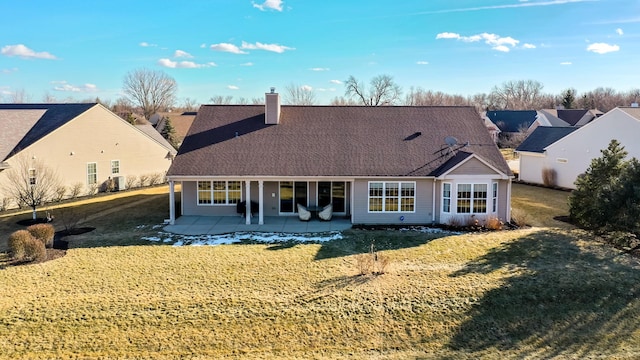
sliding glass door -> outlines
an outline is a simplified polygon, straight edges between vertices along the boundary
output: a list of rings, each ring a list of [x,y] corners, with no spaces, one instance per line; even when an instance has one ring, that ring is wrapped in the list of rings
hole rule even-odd
[[[345,182],[318,182],[318,205],[322,207],[327,205],[331,203],[333,204],[333,211],[340,213],[345,212]]]
[[[307,182],[301,182],[285,181],[280,183],[279,187],[280,201],[280,213],[297,213],[297,208],[296,204],[300,204],[304,206],[308,206],[308,186]]]

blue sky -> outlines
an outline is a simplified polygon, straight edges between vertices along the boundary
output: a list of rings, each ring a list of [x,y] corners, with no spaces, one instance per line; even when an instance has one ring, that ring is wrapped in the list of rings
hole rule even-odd
[[[640,0],[416,0],[386,1],[335,0],[319,1],[286,0],[154,1],[0,0],[0,101],[8,102],[12,92],[24,91],[32,102],[41,102],[46,94],[61,100],[71,97],[79,100],[98,97],[113,100],[121,96],[123,78],[128,72],[141,68],[163,71],[177,80],[179,102],[186,97],[204,104],[214,95],[250,98],[261,97],[274,85],[281,93],[287,85],[305,86],[316,92],[319,103],[326,104],[334,97],[344,95],[343,81],[352,75],[364,82],[379,74],[390,74],[406,93],[411,86],[454,94],[469,95],[491,91],[492,87],[510,80],[536,80],[544,84],[544,92],[559,93],[570,86],[584,92],[600,87],[611,87],[621,92],[640,87]]]

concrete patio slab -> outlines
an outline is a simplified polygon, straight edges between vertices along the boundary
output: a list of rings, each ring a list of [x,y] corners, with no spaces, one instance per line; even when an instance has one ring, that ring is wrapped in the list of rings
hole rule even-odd
[[[334,231],[343,231],[351,228],[352,225],[349,219],[339,218],[335,218],[330,221],[321,221],[313,219],[304,223],[296,217],[265,217],[262,225],[258,224],[258,216],[251,217],[251,224],[245,224],[245,217],[233,216],[182,216],[177,218],[174,225],[168,225],[163,228],[165,231],[177,234],[186,235],[224,234],[236,232],[271,232],[294,233],[314,233]]]

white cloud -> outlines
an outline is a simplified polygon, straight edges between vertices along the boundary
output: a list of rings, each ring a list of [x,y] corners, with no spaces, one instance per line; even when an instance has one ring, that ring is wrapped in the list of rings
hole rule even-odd
[[[56,59],[55,56],[47,52],[36,52],[22,44],[15,45],[9,45],[5,46],[0,50],[0,54],[11,57],[16,56],[20,57],[24,59]]]
[[[52,81],[51,84],[55,85],[52,89],[56,91],[69,92],[76,92],[91,93],[99,91],[95,84],[88,83],[81,85],[74,85],[70,84],[66,81]]]
[[[218,44],[212,44],[210,47],[212,50],[224,52],[228,52],[238,54],[245,54],[247,53],[241,50],[236,45],[227,43],[220,43]]]
[[[619,35],[623,35],[624,33],[622,29],[621,28],[617,28],[616,31],[617,34]]]
[[[266,44],[258,42],[254,44],[248,43],[244,41],[243,40],[241,48],[244,49],[256,49],[269,51],[278,53],[282,53],[287,50],[294,50],[294,48],[291,48],[286,46],[275,44]]]
[[[504,52],[509,52],[510,50],[509,46],[514,47],[521,41],[515,39],[511,37],[502,37],[498,35],[489,33],[485,33],[468,36],[461,36],[460,34],[454,33],[444,32],[436,35],[436,39],[453,39],[460,40],[464,42],[475,42],[484,41],[488,45],[494,50]]]
[[[417,61],[416,64],[419,65],[427,65],[430,64],[426,61]]]
[[[157,47],[157,44],[153,44],[145,42],[142,42],[138,44],[142,47]]]
[[[572,62],[571,62],[565,61],[567,62],[561,62],[560,65],[572,65]]]
[[[258,4],[254,2],[252,2],[254,8],[258,8],[262,11],[266,11],[264,10],[269,9],[275,10],[281,12],[283,9],[282,4],[283,4],[282,0],[265,0],[262,4]]]
[[[157,61],[160,66],[171,68],[203,68],[217,66],[214,62],[210,62],[205,64],[198,64],[194,62],[190,61],[183,61],[179,62],[173,61],[169,59],[164,58]]]
[[[234,85],[228,85],[227,88],[231,90],[239,90],[239,87]]]
[[[240,64],[240,66],[251,66],[255,65],[251,62],[248,62]]]
[[[310,68],[311,71],[328,71],[331,69],[327,68],[316,67],[314,68]]]
[[[612,45],[604,43],[593,43],[588,46],[586,50],[589,51],[600,54],[603,54],[611,52],[619,51],[620,47],[617,45]]]
[[[18,68],[14,67],[14,68],[7,69],[3,69],[0,71],[4,74],[10,74],[16,72],[18,72]]]
[[[524,45],[523,43],[523,48],[528,49],[535,49],[536,47],[535,45],[527,43],[525,43]]]
[[[435,11],[423,12],[418,14],[436,14],[458,12],[466,12],[486,10],[493,10],[502,9],[517,8],[528,7],[549,6],[560,5],[572,3],[590,2],[595,0],[548,0],[546,1],[538,1],[534,2],[524,1],[519,1],[519,4],[494,5],[464,8],[455,8]]]
[[[180,50],[176,50],[174,53],[174,57],[179,58],[193,58],[193,56],[187,52]]]
[[[338,85],[342,84],[342,81],[340,80],[334,80],[336,79],[328,81],[333,84],[338,84]]]
[[[305,84],[300,87],[301,90],[308,92],[313,91],[313,88],[310,86]]]
[[[200,45],[200,48],[205,48],[208,46],[204,43]]]

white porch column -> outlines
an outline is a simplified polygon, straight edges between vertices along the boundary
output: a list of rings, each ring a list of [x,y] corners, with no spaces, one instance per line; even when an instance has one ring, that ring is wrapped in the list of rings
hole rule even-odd
[[[175,191],[174,187],[175,183],[173,180],[169,181],[169,200],[170,204],[169,213],[169,223],[172,225],[176,224],[175,223]]]
[[[264,223],[264,215],[263,211],[264,207],[264,181],[259,179],[259,225],[263,225]]]
[[[251,224],[251,209],[250,188],[250,182],[249,180],[245,180],[245,202],[246,204],[245,208],[246,224],[249,225]]]
[[[353,180],[351,181],[350,192],[350,212],[351,222],[353,225],[354,219],[354,196],[355,184],[355,180]]]

